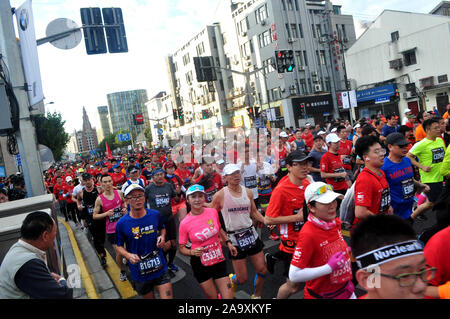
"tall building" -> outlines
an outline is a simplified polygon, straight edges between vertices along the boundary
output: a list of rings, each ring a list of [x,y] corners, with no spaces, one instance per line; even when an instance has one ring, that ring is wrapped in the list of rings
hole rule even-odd
[[[135,136],[143,135],[145,128],[149,123],[149,117],[146,102],[148,102],[147,90],[134,90],[128,91],[111,93],[107,95],[108,107],[112,131],[112,133],[127,132],[131,132]]]
[[[92,127],[87,114],[84,106],[83,109],[83,127],[81,131],[75,132],[77,144],[78,152],[88,152],[92,150],[96,150],[98,146],[98,141],[96,129]]]
[[[193,133],[191,127],[202,126],[203,134],[214,131],[215,125],[249,128],[252,124],[250,118],[257,109],[261,112],[262,120],[267,119],[273,127],[298,127],[307,123],[320,123],[338,117],[349,119],[349,111],[341,106],[337,97],[339,92],[346,91],[347,87],[343,54],[356,40],[353,17],[341,14],[341,6],[333,5],[330,1],[310,0],[252,0],[230,4],[222,1],[223,8],[219,9],[223,14],[219,22],[207,27],[168,58],[169,82],[175,105],[184,110],[185,123],[177,122],[182,134]],[[193,58],[197,56],[213,56],[217,70],[218,79],[213,83],[214,91],[210,93],[208,82],[197,83]],[[295,66],[292,72],[278,73],[274,54],[279,50],[293,50]],[[204,120],[204,109],[209,109],[209,121]]]
[[[101,128],[103,134],[103,138],[104,138],[111,134],[111,130],[110,125],[108,107],[106,106],[100,106],[97,108],[100,120]]]

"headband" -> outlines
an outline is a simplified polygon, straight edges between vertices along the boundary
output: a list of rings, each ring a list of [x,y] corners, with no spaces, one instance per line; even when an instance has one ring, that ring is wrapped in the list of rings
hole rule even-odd
[[[358,267],[362,269],[375,264],[379,265],[396,259],[418,254],[423,253],[423,246],[416,240],[407,241],[386,246],[373,250],[362,255],[356,257],[356,262]]]
[[[162,173],[161,172],[165,173],[165,171],[163,169],[159,168],[155,170],[152,172],[152,175],[154,175],[158,173]]]

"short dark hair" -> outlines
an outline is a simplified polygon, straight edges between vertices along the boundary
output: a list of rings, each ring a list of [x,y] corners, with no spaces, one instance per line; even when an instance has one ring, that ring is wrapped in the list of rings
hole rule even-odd
[[[320,135],[316,135],[313,139],[313,141],[319,140],[319,139],[323,141],[324,141],[323,137]]]
[[[371,134],[372,132],[376,132],[375,128],[369,124],[366,124],[362,129],[362,133],[361,131],[362,136],[367,136]]]
[[[412,131],[412,128],[405,125],[401,125],[400,127],[399,125],[398,132],[400,133],[404,135],[405,135],[406,132],[411,131]]]
[[[435,118],[431,118],[429,119],[424,121],[422,124],[423,129],[426,131],[430,128],[433,123],[438,123],[439,125],[439,120]]]
[[[416,239],[416,234],[413,228],[404,220],[400,217],[395,215],[377,215],[373,216],[370,216],[359,223],[357,225],[352,232],[351,239],[351,247],[353,256],[357,257],[363,254],[382,247],[404,241]]]
[[[21,232],[21,237],[26,240],[36,240],[46,231],[51,231],[53,226],[54,222],[52,218],[48,213],[41,211],[36,211],[28,214],[22,224],[20,232]]]
[[[338,127],[337,125],[337,129],[336,133],[340,134],[339,133],[343,130],[346,130],[346,127],[343,125],[339,125]]]
[[[396,116],[395,114],[389,114],[385,116],[386,120],[389,120],[393,118],[393,117],[397,117]]]
[[[100,181],[103,181],[103,178],[107,177],[111,177],[112,178],[109,174],[102,174],[100,177]]]
[[[362,159],[363,159],[363,155],[365,155],[369,152],[369,148],[375,144],[377,143],[380,144],[380,142],[378,138],[372,135],[367,135],[369,136],[363,136],[359,138],[358,139],[355,144],[355,151],[358,156]]]

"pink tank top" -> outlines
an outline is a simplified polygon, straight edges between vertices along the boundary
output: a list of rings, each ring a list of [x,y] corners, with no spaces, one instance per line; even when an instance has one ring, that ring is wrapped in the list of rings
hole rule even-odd
[[[116,189],[115,191],[114,189],[114,198],[111,200],[107,199],[102,193],[100,196],[102,203],[103,208],[103,212],[105,212],[112,209],[114,210],[114,215],[112,216],[107,216],[106,219],[106,233],[110,234],[115,233],[117,221],[122,217],[122,201],[119,194]]]

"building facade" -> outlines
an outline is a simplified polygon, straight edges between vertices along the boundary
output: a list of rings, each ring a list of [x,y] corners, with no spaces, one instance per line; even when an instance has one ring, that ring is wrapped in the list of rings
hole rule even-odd
[[[96,129],[92,127],[90,122],[86,111],[83,106],[83,127],[81,131],[75,131],[76,143],[78,152],[82,153],[86,153],[90,151],[96,150],[98,146],[98,141]]]
[[[184,111],[184,123],[176,122],[182,135],[189,134],[206,136],[223,134],[222,127],[242,127],[246,129],[269,121],[272,127],[298,127],[307,123],[322,123],[326,120],[337,117],[348,118],[350,113],[338,106],[337,93],[346,89],[343,51],[354,43],[356,39],[352,15],[341,15],[341,6],[334,6],[328,1],[282,0],[252,0],[233,4],[222,2],[220,10],[223,14],[219,22],[206,28],[168,58],[169,79],[173,101],[177,108]],[[197,82],[193,60],[194,56],[212,56],[216,65],[217,81],[211,84]],[[276,50],[293,50],[295,58],[294,72],[278,73],[275,64],[275,54]],[[306,116],[300,112],[300,103],[306,106]],[[261,116],[257,121],[251,119],[260,112]]]
[[[101,126],[102,133],[103,139],[111,134],[111,130],[110,125],[108,107],[106,106],[100,106],[98,107],[97,108],[98,112]]]
[[[129,132],[136,136],[140,136],[144,134],[145,128],[149,121],[149,117],[146,104],[148,102],[147,91],[145,90],[132,90],[128,91],[118,92],[107,94],[109,117],[111,125],[112,133]]]
[[[419,110],[432,110],[437,109],[442,115],[445,110],[445,106],[449,103],[450,85],[448,78],[450,71],[450,61],[447,56],[450,51],[450,17],[446,16],[385,10],[361,36],[347,52],[345,57],[348,75],[356,89],[358,106],[355,110],[355,116],[367,118],[375,114],[385,114],[394,113],[403,118],[405,109],[411,109],[416,115]]]

